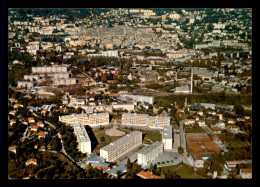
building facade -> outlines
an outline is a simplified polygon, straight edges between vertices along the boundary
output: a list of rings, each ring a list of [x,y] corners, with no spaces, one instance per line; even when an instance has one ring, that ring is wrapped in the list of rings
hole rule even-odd
[[[62,79],[64,78],[60,78],[58,79],[53,79],[53,85],[67,85],[76,84],[76,78],[66,78]]]
[[[150,104],[153,104],[154,102],[154,97],[152,96],[135,95],[123,94],[125,95],[121,95],[121,97],[130,98],[136,102],[140,102],[142,103],[146,102]]]
[[[75,123],[74,126],[74,132],[76,135],[78,144],[78,148],[82,153],[86,153],[91,154],[91,141],[88,135],[84,125],[77,123]]]
[[[152,145],[145,147],[138,152],[138,164],[143,165],[141,166],[146,166],[154,160],[161,154],[163,153],[163,144],[164,143],[160,142],[157,141],[152,144]]]
[[[68,67],[66,66],[43,66],[41,67],[32,67],[32,73],[63,73],[61,72],[65,73],[68,72]]]
[[[89,125],[90,127],[101,126],[109,125],[109,114],[107,113],[97,113],[89,114],[86,113],[82,114],[73,114],[69,115],[59,116],[59,121],[61,121],[63,123],[68,124],[73,126],[75,122],[79,123],[83,125]]]
[[[165,126],[162,134],[162,138],[164,146],[164,149],[169,149],[170,151],[173,147],[173,134],[172,127],[171,125],[169,126]]]
[[[18,81],[17,83],[17,87],[20,88],[28,88],[26,89],[34,88],[34,83],[31,81]]]
[[[122,125],[127,126],[132,126],[145,127],[158,129],[162,129],[166,126],[169,126],[170,124],[170,117],[148,116],[150,115],[145,114],[127,113],[123,113],[122,116]]]
[[[113,142],[100,149],[100,157],[104,158],[105,160],[109,162],[113,162],[117,159],[122,156],[141,145],[142,143],[142,132],[136,131],[134,131]]]

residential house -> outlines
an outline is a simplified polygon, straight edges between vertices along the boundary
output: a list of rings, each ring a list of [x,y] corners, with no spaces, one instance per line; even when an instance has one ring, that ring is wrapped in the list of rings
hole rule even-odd
[[[198,116],[193,116],[196,121],[199,121],[200,119],[200,117]]]
[[[37,165],[37,160],[33,158],[29,159],[25,164],[27,166],[31,164],[36,165]]]
[[[18,103],[14,105],[14,107],[15,109],[21,107],[22,109],[23,105],[22,104],[18,104]]]
[[[234,133],[239,133],[240,131],[240,127],[236,126],[231,126],[230,129],[231,132]]]
[[[201,126],[206,126],[205,120],[201,120],[197,121],[198,125]]]
[[[9,112],[9,114],[14,116],[15,115],[17,111],[15,110],[13,110]]]
[[[37,132],[39,127],[36,125],[34,125],[31,129],[31,131]]]
[[[235,119],[229,118],[227,120],[228,125],[229,124],[234,124],[235,123]]]
[[[203,116],[203,112],[201,111],[197,111],[197,115],[202,116]]]
[[[211,110],[206,112],[211,115],[216,115],[216,112]]]
[[[46,109],[42,109],[41,114],[45,116],[47,114],[48,110]]]
[[[186,120],[182,120],[182,121],[185,126],[192,127],[195,123],[195,119],[184,119]]]
[[[46,132],[39,132],[38,134],[38,138],[44,138],[49,134]]]
[[[240,169],[240,173],[239,173],[242,179],[251,179],[252,177],[252,169]]]
[[[146,171],[142,171],[140,172],[136,175],[143,179],[160,179],[160,176],[155,175],[151,172],[150,171],[144,172]]]
[[[17,148],[16,146],[10,146],[8,149],[8,151],[10,151],[16,154]]]
[[[29,117],[28,120],[29,123],[35,123],[35,121],[33,117]]]
[[[222,129],[225,129],[225,125],[224,121],[218,121],[218,123],[216,123],[216,127],[218,127]]]
[[[10,100],[11,104],[14,103],[18,103],[18,100],[13,98],[9,98],[9,102]]]
[[[15,119],[11,119],[10,122],[10,124],[11,126],[16,123],[16,120]]]
[[[223,120],[223,114],[219,113],[215,115],[219,117],[219,120]]]
[[[215,126],[210,129],[213,131],[213,134],[221,134],[222,133],[222,129],[218,127]]]
[[[37,121],[37,126],[44,128],[42,127],[44,127],[44,123],[40,121],[38,123]]]

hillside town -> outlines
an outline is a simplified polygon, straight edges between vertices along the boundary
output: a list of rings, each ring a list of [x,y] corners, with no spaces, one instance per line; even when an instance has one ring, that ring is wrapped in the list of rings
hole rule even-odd
[[[47,9],[26,8],[10,8],[8,13],[8,179],[252,179],[252,174],[252,9],[248,8],[72,8]]]

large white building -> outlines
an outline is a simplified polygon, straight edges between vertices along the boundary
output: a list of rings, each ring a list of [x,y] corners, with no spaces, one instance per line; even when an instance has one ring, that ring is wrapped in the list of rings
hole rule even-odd
[[[59,116],[59,121],[64,122],[62,123],[68,124],[73,126],[76,122],[81,124],[84,125],[89,125],[90,127],[101,126],[109,125],[109,114],[107,113],[96,113],[90,114],[85,113],[81,114],[73,114],[69,115]]]
[[[107,162],[113,162],[117,159],[131,151],[136,148],[142,144],[142,132],[136,131],[134,131],[113,142],[100,149],[100,157],[104,158]]]
[[[122,116],[122,125],[125,126],[135,126],[153,128],[158,129],[162,129],[166,126],[169,126],[170,124],[170,117],[148,116],[150,115],[146,114],[143,114],[129,113],[123,113]]]
[[[24,80],[28,81],[26,80],[33,81],[34,80],[39,81],[40,80],[40,76],[38,75],[24,75]]]
[[[82,153],[86,153],[91,154],[91,141],[88,135],[84,125],[77,123],[75,123],[74,126],[74,132],[76,135],[78,144],[78,148]]]
[[[149,96],[137,95],[123,94],[125,95],[121,95],[120,97],[128,99],[126,98],[129,98],[135,101],[135,102],[139,102],[143,103],[146,102],[153,105],[154,103],[154,98],[153,96]]]
[[[173,147],[173,134],[172,127],[171,125],[169,126],[165,126],[162,133],[162,138],[164,146],[164,149],[170,149],[170,151]]]
[[[53,79],[53,85],[69,85],[76,84],[76,78],[66,78],[62,79]]]
[[[18,81],[17,83],[17,87],[20,88],[28,88],[26,89],[34,88],[34,83],[31,81]]]
[[[61,72],[65,73],[68,72],[68,67],[66,66],[59,66],[55,65],[57,66],[48,66],[36,67],[32,67],[32,73],[63,73]]]
[[[117,110],[121,109],[124,110],[133,111],[134,109],[134,104],[132,103],[117,103],[113,104],[112,102],[112,108]]]
[[[111,57],[118,57],[118,50],[110,50],[106,51],[102,51],[102,56]]]
[[[70,77],[70,74],[68,73],[54,73],[53,75],[54,79],[65,79]]]
[[[137,163],[143,166],[146,166],[154,160],[161,154],[163,153],[163,144],[164,143],[160,142],[157,141],[152,144],[152,145],[145,147],[138,152],[138,159]]]

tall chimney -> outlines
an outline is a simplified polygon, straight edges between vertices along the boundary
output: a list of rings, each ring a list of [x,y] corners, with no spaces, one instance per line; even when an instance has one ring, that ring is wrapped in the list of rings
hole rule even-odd
[[[194,92],[193,91],[193,67],[191,67],[191,86],[190,93]]]

